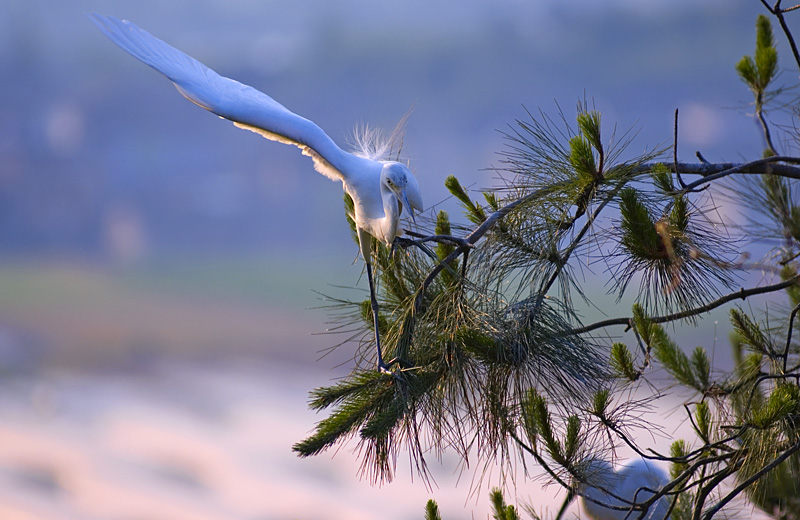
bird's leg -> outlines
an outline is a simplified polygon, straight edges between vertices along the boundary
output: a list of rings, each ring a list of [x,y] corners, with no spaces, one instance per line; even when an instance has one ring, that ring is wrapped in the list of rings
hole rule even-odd
[[[567,509],[576,496],[576,492],[574,488],[570,488],[565,499],[556,516],[554,520],[561,520],[566,512]]]
[[[370,293],[370,299],[374,322],[374,329],[377,351],[377,367],[380,372],[387,373],[391,373],[387,366],[383,361],[380,341],[379,322],[379,310],[378,303],[376,298],[372,273],[372,267],[370,262],[366,262],[366,267]]]

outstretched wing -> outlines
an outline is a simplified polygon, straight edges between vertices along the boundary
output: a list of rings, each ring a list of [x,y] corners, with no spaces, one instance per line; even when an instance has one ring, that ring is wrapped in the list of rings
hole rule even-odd
[[[267,95],[249,86],[218,74],[198,61],[150,34],[129,21],[93,13],[89,17],[113,42],[133,56],[161,73],[173,82],[182,95],[196,104],[222,117],[233,121],[236,126],[256,132],[271,140],[295,145],[314,160],[315,169],[333,180],[346,180],[347,165],[352,156],[339,148],[321,128],[311,121],[295,114]]]

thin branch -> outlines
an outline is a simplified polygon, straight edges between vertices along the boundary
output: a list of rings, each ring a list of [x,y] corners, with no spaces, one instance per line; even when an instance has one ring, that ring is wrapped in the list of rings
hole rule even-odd
[[[731,466],[727,466],[721,470],[711,479],[709,483],[704,486],[698,491],[694,512],[692,518],[695,520],[699,519],[702,512],[702,508],[706,497],[715,489],[727,478],[736,471],[741,464],[741,461]]]
[[[678,117],[679,113],[678,108],[675,109],[674,124],[674,131],[673,154],[673,161],[675,173],[680,186],[685,190],[686,186],[681,176],[680,170],[678,166],[678,154],[677,150],[678,146]]]
[[[734,174],[774,174],[789,178],[800,179],[800,168],[778,163],[800,164],[800,158],[777,155],[741,164],[728,163],[702,164],[691,164],[679,163],[683,173],[695,173],[704,177],[687,185],[681,191],[688,192],[706,183]]]
[[[800,450],[800,441],[798,441],[770,463],[762,468],[752,476],[742,482],[732,490],[716,504],[705,513],[702,520],[710,520],[723,506],[729,502],[744,490],[753,484],[767,473],[776,467],[793,454]]]
[[[800,281],[800,273],[782,282],[767,286],[745,289],[725,295],[716,300],[702,306],[670,314],[648,318],[652,323],[666,323],[699,315],[710,311],[733,300],[739,299],[743,300],[751,296],[773,292],[784,289],[796,284]],[[575,334],[581,334],[609,326],[620,325],[630,326],[632,317],[625,317],[623,318],[616,318],[600,321],[583,327],[579,327],[571,330],[570,333]]]
[[[663,455],[650,448],[647,450],[652,454],[648,454],[641,450],[627,434],[609,421],[601,418],[604,426],[613,432],[631,449],[638,455],[645,459],[658,460],[664,462],[687,462],[695,459],[699,456],[708,451],[718,449],[722,450],[726,449],[727,443],[736,439],[744,433],[751,426],[747,425],[740,426],[736,432],[723,439],[712,443],[706,444],[681,457],[674,457]],[[729,458],[734,455],[728,448],[725,454],[705,459],[699,459],[705,463],[716,462]]]
[[[426,235],[408,230],[404,230],[405,234],[417,238],[413,241],[417,243],[434,242],[459,246],[463,245],[470,248],[474,247],[474,244],[470,243],[465,239],[460,237],[456,237],[451,235]]]
[[[783,371],[785,375],[787,368],[788,357],[791,343],[793,329],[793,323],[795,319],[796,315],[800,309],[800,303],[798,303],[791,312],[790,317],[788,328],[786,343],[784,351],[782,355],[783,361]]]
[[[789,165],[794,164],[800,164],[800,157],[781,156],[777,155],[744,163],[712,163],[702,160],[698,163],[679,162],[677,166],[683,175],[690,174],[701,175],[704,179],[709,181],[735,173],[746,174],[772,173],[790,178],[800,179],[800,168]],[[637,168],[636,172],[646,173],[652,170],[656,165],[674,167],[674,164],[661,162],[644,163]],[[767,170],[765,164],[778,163],[773,165]],[[686,189],[691,189],[688,185]]]
[[[783,14],[800,8],[800,5],[796,5],[791,7],[785,8],[780,8],[780,0],[777,1],[774,7],[769,6],[766,0],[761,0],[762,4],[766,7],[767,10],[777,18],[782,29],[787,39],[799,69],[800,67],[800,53],[795,43],[794,39]]]
[[[771,133],[763,109],[763,93],[759,90],[756,103],[756,114],[761,125],[766,143],[770,153],[778,154],[772,141]]]
[[[538,464],[559,484],[566,489],[571,489],[572,487],[565,482],[552,470],[544,459],[534,450],[524,442],[513,431],[508,433],[514,441],[525,451],[532,455]]]

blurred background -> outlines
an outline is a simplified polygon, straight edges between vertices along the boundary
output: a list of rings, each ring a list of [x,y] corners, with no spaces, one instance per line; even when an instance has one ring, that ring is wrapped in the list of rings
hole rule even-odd
[[[757,158],[764,146],[749,110],[750,94],[735,74],[734,63],[753,51],[755,15],[764,11],[758,0],[465,1],[453,6],[420,0],[387,4],[363,1],[149,0],[6,0],[0,6],[0,518],[145,519],[421,518],[426,499],[436,497],[446,518],[486,518],[488,488],[501,483],[498,472],[479,480],[448,459],[432,465],[438,486],[426,487],[401,458],[395,483],[376,488],[360,477],[354,445],[311,460],[296,459],[289,449],[321,418],[305,410],[308,391],[345,375],[353,365],[353,344],[322,355],[346,337],[326,333],[331,319],[321,295],[365,299],[366,283],[344,216],[341,187],[320,176],[297,150],[243,131],[184,100],[164,78],[118,49],[85,16],[93,11],[128,19],[220,72],[257,88],[319,125],[343,147],[358,123],[390,129],[411,109],[402,150],[420,182],[426,206],[459,214],[442,183],[452,173],[473,190],[495,186],[506,126],[540,109],[556,118],[559,104],[569,120],[584,96],[602,112],[607,134],[638,130],[629,155],[671,144],[674,109],[681,109],[680,160],[693,161],[697,149],[712,163]],[[536,481],[518,480],[509,497],[557,510],[562,495]],[[776,31],[783,66],[791,65],[783,36]],[[792,68],[778,82],[797,83]],[[693,331],[714,341],[716,329]],[[797,17],[787,17],[797,33]]]

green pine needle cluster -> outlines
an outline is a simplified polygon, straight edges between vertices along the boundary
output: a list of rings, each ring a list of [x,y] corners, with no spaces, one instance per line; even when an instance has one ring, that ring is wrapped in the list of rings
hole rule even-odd
[[[633,382],[639,379],[640,374],[634,366],[634,358],[630,351],[624,343],[616,342],[611,346],[610,363],[615,375],[628,381]]]
[[[611,392],[607,389],[601,389],[594,394],[592,402],[593,406],[589,412],[593,415],[600,418],[607,417],[609,407],[611,403]]]
[[[695,415],[693,424],[695,431],[702,441],[709,444],[712,436],[712,420],[710,407],[706,401],[700,401],[695,406]]]
[[[666,263],[670,262],[666,244],[670,237],[661,235],[657,229],[657,226],[649,210],[641,200],[637,191],[631,188],[625,188],[620,194],[620,202],[621,224],[622,231],[621,244],[634,258],[649,262],[662,260]]]
[[[730,287],[734,281],[730,271],[724,267],[728,263],[724,256],[730,254],[730,245],[721,240],[718,231],[709,226],[702,211],[690,203],[686,195],[673,193],[674,187],[670,176],[657,168],[651,174],[658,191],[669,193],[656,201],[641,190],[629,187],[622,190],[619,197],[620,221],[616,233],[619,245],[614,256],[616,263],[612,266],[618,298],[623,296],[632,280],[639,278],[639,290],[637,301],[645,306],[649,312],[674,312],[702,305],[720,294],[720,287]]]
[[[800,391],[796,384],[778,383],[772,388],[768,397],[754,401],[747,409],[747,415],[744,419],[748,427],[741,436],[741,466],[736,480],[745,481],[779,456],[791,445],[800,442],[798,427],[800,420]],[[796,511],[800,504],[800,482],[796,477],[800,469],[800,457],[796,452],[746,490],[748,497],[755,503],[768,510],[775,508],[783,509],[789,506]]]
[[[778,230],[781,236],[790,238],[800,243],[800,207],[797,203],[797,195],[785,178],[774,175],[762,175],[760,179],[761,183],[761,190],[765,204],[764,208],[771,214],[771,220],[781,226]]]
[[[492,508],[492,520],[521,520],[518,510],[514,505],[510,505],[506,503],[502,490],[496,487],[490,491],[490,501]],[[429,499],[426,505],[425,512],[425,520],[442,520],[439,510],[438,505],[435,500]]]
[[[487,276],[514,280],[520,293],[533,289],[542,292],[557,292],[560,298],[569,305],[573,294],[583,295],[581,284],[576,280],[572,258],[586,253],[594,242],[607,240],[602,228],[593,225],[598,214],[617,199],[619,192],[627,183],[644,174],[642,167],[661,152],[648,152],[623,163],[618,159],[630,140],[629,133],[619,139],[613,135],[604,139],[601,128],[601,114],[585,101],[578,103],[576,118],[570,121],[559,108],[560,121],[542,113],[535,115],[529,112],[530,120],[519,120],[504,135],[508,143],[507,150],[501,153],[503,167],[500,171],[512,176],[507,189],[496,192],[506,194],[499,202],[517,201],[515,209],[495,226],[483,250],[492,260]]]
[[[451,175],[445,179],[445,186],[451,194],[459,200],[465,209],[465,213],[468,219],[475,224],[481,224],[486,218],[486,213],[484,209],[470,198],[466,191],[455,176]]]
[[[740,342],[751,351],[759,354],[768,355],[775,351],[772,338],[763,331],[760,325],[752,319],[740,309],[736,308],[732,308],[729,313],[731,322],[738,337]]]
[[[670,467],[670,476],[672,480],[678,480],[689,468],[689,464],[684,461],[688,458],[690,450],[686,441],[680,439],[673,442],[670,448],[670,457],[675,460]],[[695,494],[694,488],[686,488],[680,494],[676,496],[672,512],[670,516],[671,520],[690,520],[692,516]],[[687,483],[690,477],[685,477],[681,484]]]
[[[581,180],[589,186],[598,175],[597,166],[594,155],[594,149],[586,138],[582,135],[578,135],[569,140],[570,156],[570,163]]]
[[[759,15],[756,24],[756,48],[753,56],[744,56],[736,65],[736,70],[740,77],[756,95],[757,103],[761,104],[767,87],[774,78],[777,70],[778,55],[774,43],[774,38],[771,23],[768,17],[764,15]]]
[[[553,420],[546,399],[532,389],[520,405],[522,416],[522,423],[527,437],[533,446],[541,444],[551,459],[561,466],[570,467],[578,461],[583,446],[584,436],[581,419],[576,415],[567,416],[563,429],[563,434],[559,434],[554,427]]]
[[[492,506],[492,513],[495,520],[521,520],[516,508],[512,505],[506,505],[502,491],[498,488],[493,488],[490,494],[490,499]]]
[[[675,185],[673,179],[673,174],[672,170],[662,163],[657,163],[651,167],[650,175],[653,180],[654,186],[659,193],[663,195],[673,195],[675,191]]]
[[[669,336],[661,325],[654,323],[648,319],[642,307],[638,304],[633,307],[634,321],[634,326],[647,347],[651,349],[655,357],[664,367],[680,384],[696,390],[701,393],[708,391],[710,384],[710,361],[703,347],[697,347],[693,352],[691,357],[687,356],[683,351]]]
[[[432,447],[435,451],[472,442],[471,437],[478,434],[487,452],[502,452],[509,441],[507,432],[515,427],[514,411],[525,393],[535,384],[541,384],[558,399],[577,399],[585,386],[588,393],[605,377],[602,359],[594,344],[567,332],[572,328],[557,301],[532,297],[510,304],[499,293],[483,290],[463,278],[462,258],[450,261],[423,294],[419,292],[426,274],[435,261],[415,248],[392,251],[374,240],[373,259],[378,284],[379,322],[384,358],[397,360],[394,375],[377,373],[369,362],[336,385],[317,389],[312,393],[311,408],[329,410],[329,416],[318,423],[313,434],[293,447],[302,456],[315,455],[346,439],[357,438],[364,466],[374,480],[391,480],[396,451],[408,448],[421,473],[425,475],[425,451]],[[358,325],[365,357],[374,353],[371,307],[368,300],[350,303],[337,301],[344,329]],[[434,226],[436,234],[446,235],[452,232],[447,212],[439,212]],[[440,262],[455,250],[455,244],[437,244],[434,254]],[[433,444],[425,448],[415,440],[424,435]],[[479,213],[480,206],[472,204],[472,210]],[[576,450],[573,438],[568,450]]]
[[[425,515],[425,520],[442,520],[439,510],[438,505],[435,500],[429,499],[426,504]]]
[[[779,456],[791,445],[800,442],[800,387],[791,378],[783,379],[784,369],[783,348],[777,344],[772,331],[766,330],[756,321],[740,309],[732,309],[730,313],[731,322],[734,328],[732,343],[738,381],[733,387],[732,403],[739,423],[745,425],[739,438],[741,446],[740,454],[737,460],[740,464],[736,479],[742,483],[755,475]],[[796,452],[746,489],[749,500],[766,510],[800,511],[800,481],[796,478],[800,471],[800,455]],[[792,302],[796,293],[796,286],[790,286],[787,293]],[[782,272],[789,278],[795,274],[794,268]]]

